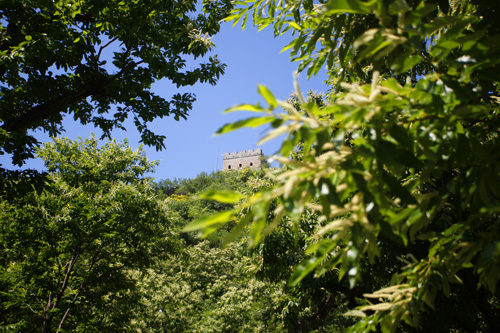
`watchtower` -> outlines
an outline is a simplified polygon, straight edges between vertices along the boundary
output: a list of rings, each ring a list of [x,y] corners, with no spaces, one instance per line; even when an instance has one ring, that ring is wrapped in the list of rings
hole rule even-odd
[[[224,153],[223,160],[223,171],[237,169],[235,170],[246,168],[255,168],[261,165],[263,154],[262,149],[258,148],[256,149],[250,149],[247,151],[234,152],[228,153]]]

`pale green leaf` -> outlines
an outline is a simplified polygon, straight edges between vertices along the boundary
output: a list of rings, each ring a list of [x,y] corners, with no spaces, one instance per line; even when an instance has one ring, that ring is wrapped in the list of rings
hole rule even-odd
[[[216,134],[222,134],[234,131],[235,130],[245,127],[250,127],[254,128],[271,122],[275,120],[277,118],[273,117],[251,117],[253,118],[249,118],[242,120],[238,121],[234,123],[230,123],[225,125],[218,130]]]
[[[215,228],[219,227],[229,222],[232,217],[237,213],[231,210],[212,215],[206,216],[195,220],[187,225],[182,229],[183,232],[187,232],[194,231],[202,229]]]
[[[303,29],[296,23],[292,21],[291,21],[287,23],[295,29],[300,31],[301,30]]]
[[[276,99],[270,90],[266,87],[262,85],[258,85],[258,91],[261,96],[264,97],[264,98],[269,105],[270,110],[271,109],[275,109],[277,106],[277,101]]]
[[[302,125],[299,123],[295,123],[293,124],[287,125],[283,125],[271,131],[256,144],[259,145],[259,146],[266,142],[271,140],[284,134],[293,132],[294,131],[299,129]]]
[[[240,104],[231,107],[224,111],[224,113],[228,113],[238,111],[245,111],[258,112],[260,113],[266,110],[259,105],[245,104]]]
[[[363,318],[367,317],[366,316],[366,315],[363,311],[359,310],[350,310],[346,312],[345,311],[344,316],[358,317]]]
[[[198,196],[199,199],[206,199],[218,201],[218,202],[234,204],[238,203],[238,202],[245,196],[240,193],[234,191],[224,190],[212,190],[214,189],[206,191]]]
[[[333,14],[337,13],[341,14],[345,13],[360,14],[371,14],[372,11],[370,7],[374,5],[377,0],[373,0],[370,2],[364,2],[356,0],[334,0],[328,2],[327,5],[328,14]]]

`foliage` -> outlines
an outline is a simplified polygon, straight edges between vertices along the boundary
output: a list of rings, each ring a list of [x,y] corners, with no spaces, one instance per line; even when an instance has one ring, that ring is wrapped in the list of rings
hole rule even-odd
[[[13,163],[21,165],[28,158],[33,157],[34,148],[38,143],[33,134],[32,130],[42,130],[54,136],[62,132],[62,117],[68,116],[83,124],[91,123],[102,130],[104,137],[109,137],[112,128],[122,128],[125,120],[130,117],[141,134],[143,143],[162,149],[165,137],[149,131],[147,124],[157,118],[172,116],[177,120],[187,117],[195,97],[190,93],[174,93],[170,101],[150,91],[151,86],[156,80],[167,79],[178,88],[204,82],[215,83],[226,67],[214,56],[210,56],[207,62],[195,66],[192,61],[207,54],[214,46],[210,38],[219,31],[219,21],[226,16],[232,5],[229,0],[212,1],[206,0],[198,8],[196,1],[120,0],[107,1],[89,0],[3,0],[0,9],[0,139],[1,153],[12,154]],[[192,69],[186,69],[188,61]]]
[[[245,169],[239,172],[223,172],[221,171],[209,173],[203,172],[192,179],[184,179],[162,180],[154,184],[159,197],[166,197],[175,194],[188,196],[200,194],[209,190],[238,190],[255,171],[250,169]]]
[[[98,147],[96,138],[75,142],[65,139],[57,139],[39,149],[38,154],[45,162],[48,173],[48,178],[43,190],[27,192],[24,196],[8,197],[1,195],[0,212],[1,291],[0,298],[2,310],[0,320],[3,329],[15,331],[35,331],[43,328],[44,333],[58,329],[90,331],[122,330],[130,319],[128,314],[137,302],[138,296],[135,281],[128,274],[129,269],[143,269],[179,246],[178,237],[173,232],[175,226],[171,225],[164,205],[156,199],[149,180],[142,178],[145,173],[153,170],[156,163],[147,161],[142,150],[132,151],[126,143],[109,142],[102,147]]]
[[[261,282],[242,271],[242,248],[234,244],[224,249],[214,248],[206,241],[186,248],[182,254],[171,256],[153,269],[148,270],[143,279],[141,285],[143,296],[140,301],[146,305],[140,308],[145,310],[131,326],[135,329],[146,332],[170,331],[181,332],[264,332],[281,331],[278,313],[275,309],[282,295],[280,285]]]
[[[313,213],[317,218],[303,254],[308,257],[296,266],[290,280],[292,286],[302,283],[312,275],[320,281],[333,272],[354,291],[361,287],[363,298],[347,314],[360,319],[349,330],[391,332],[411,326],[425,331],[440,327],[449,330],[493,330],[500,319],[498,282],[500,277],[500,232],[499,225],[500,197],[499,130],[498,103],[500,29],[493,13],[500,11],[498,1],[382,1],[334,0],[315,4],[311,1],[257,1],[242,2],[227,20],[246,20],[249,15],[260,28],[273,24],[277,36],[290,28],[297,35],[289,46],[292,55],[311,76],[326,63],[332,89],[327,105],[321,108],[315,102],[307,102],[297,88],[301,111],[288,102],[277,100],[266,87],[258,87],[269,107],[247,104],[234,107],[227,111],[250,109],[260,115],[225,126],[218,132],[223,133],[243,127],[269,124],[273,127],[260,142],[265,142],[285,133],[287,137],[274,158],[284,166],[273,174],[274,184],[250,195],[232,210],[188,225],[185,230],[203,229],[205,236],[244,210],[245,216],[235,227],[235,233],[248,229],[251,245],[258,246],[274,230],[281,232],[289,224],[296,240],[301,237],[303,215]],[[289,159],[297,144],[302,144],[300,158]],[[463,313],[467,320],[456,320],[448,314],[452,311]],[[287,112],[274,112],[278,106]],[[436,316],[449,320],[440,323]],[[381,279],[374,278],[382,271]]]
[[[359,289],[352,292],[345,283],[338,281],[338,272],[332,271],[316,279],[311,275],[305,277],[298,285],[285,287],[284,292],[286,296],[279,305],[282,314],[283,322],[288,331],[308,332],[320,329],[329,332],[341,332],[348,326],[349,320],[342,315],[348,310],[348,306],[353,303],[356,296],[360,297]],[[313,242],[314,228],[317,223],[317,215],[308,211],[302,214],[299,226],[300,233],[295,232],[294,224],[288,219],[284,221],[278,226],[254,248],[250,251],[250,255],[246,258],[248,270],[255,274],[258,279],[275,283],[286,283],[291,277],[294,272],[294,267],[307,258],[304,249]]]
[[[163,199],[169,210],[174,211],[180,215],[182,227],[186,225],[195,219],[233,208],[233,202],[221,202],[204,199],[202,195],[207,191],[211,192],[216,191],[232,191],[243,190],[246,186],[246,182],[253,174],[262,173],[262,171],[249,169],[245,169],[233,172],[215,172],[208,174],[203,172],[193,179],[185,179],[163,180],[155,183],[155,188],[158,198]],[[216,234],[210,236],[209,240],[212,246],[220,246],[229,228],[218,230]],[[196,233],[182,234],[188,245],[197,243]]]

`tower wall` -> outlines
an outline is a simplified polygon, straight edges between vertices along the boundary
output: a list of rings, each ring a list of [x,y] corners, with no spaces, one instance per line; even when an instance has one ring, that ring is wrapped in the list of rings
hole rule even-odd
[[[262,161],[262,155],[263,157],[262,149],[258,148],[256,149],[251,149],[247,151],[233,152],[229,153],[225,153],[223,157],[223,171],[230,170],[235,170],[247,168],[255,168],[260,166]]]

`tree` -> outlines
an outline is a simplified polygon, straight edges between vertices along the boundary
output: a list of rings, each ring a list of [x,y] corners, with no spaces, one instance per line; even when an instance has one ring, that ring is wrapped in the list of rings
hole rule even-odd
[[[150,332],[166,331],[189,332],[281,332],[282,328],[277,304],[284,296],[281,291],[283,284],[261,282],[244,270],[245,266],[244,247],[240,244],[232,244],[224,249],[214,248],[206,240],[195,245],[187,246],[181,253],[166,257],[157,264],[154,269],[149,269],[140,281],[141,297],[139,301],[145,305],[132,326],[135,330]]]
[[[55,136],[63,131],[62,120],[66,115],[83,124],[91,123],[103,131],[103,136],[109,138],[112,128],[123,128],[124,119],[132,118],[145,144],[153,145],[158,149],[164,147],[165,136],[148,131],[147,124],[158,117],[173,116],[176,120],[186,118],[194,100],[192,93],[175,93],[169,101],[150,91],[151,86],[156,80],[167,79],[179,88],[201,82],[215,83],[226,67],[213,55],[207,61],[190,70],[185,69],[187,62],[207,54],[215,46],[209,38],[219,31],[219,21],[225,17],[231,7],[230,0],[210,1],[204,0],[202,7],[197,8],[195,1],[126,0],[122,1],[71,0],[3,0],[0,10],[1,25],[0,40],[0,153],[12,154],[13,164],[22,165],[26,159],[32,157],[37,141],[33,134],[33,130],[41,130]]]
[[[208,174],[204,171],[192,179],[185,179],[163,180],[155,183],[155,188],[157,197],[163,200],[169,210],[174,211],[179,214],[182,220],[181,224],[184,226],[195,219],[230,209],[232,204],[219,202],[211,200],[206,200],[200,197],[205,191],[231,191],[240,190],[246,187],[246,182],[252,174],[259,174],[263,172],[249,169],[246,169],[235,172],[229,172],[219,171]],[[230,226],[218,230],[217,234],[211,235],[209,239],[211,246],[220,246],[222,241]],[[184,233],[182,235],[188,246],[199,242],[195,233],[188,234]]]
[[[57,139],[39,149],[38,154],[44,161],[49,174],[47,183],[42,190],[32,191],[21,197],[1,197],[0,230],[1,275],[2,293],[0,297],[2,309],[0,320],[3,328],[19,331],[34,331],[41,328],[45,332],[56,330],[122,330],[130,320],[130,315],[140,297],[136,288],[136,281],[130,274],[130,270],[146,268],[159,257],[171,252],[178,246],[179,238],[174,235],[175,226],[170,222],[164,205],[155,199],[151,182],[141,177],[154,169],[155,163],[147,161],[142,150],[133,151],[124,143],[109,142],[102,147],[98,147],[96,138],[75,142],[65,139]]]
[[[260,142],[268,140],[284,133],[288,135],[275,157],[284,167],[273,175],[275,184],[245,198],[233,210],[194,222],[185,230],[203,229],[205,235],[244,209],[248,214],[235,226],[235,233],[248,227],[251,244],[257,246],[268,233],[290,222],[295,233],[301,233],[301,217],[312,210],[318,217],[304,254],[308,257],[296,267],[289,281],[290,286],[298,285],[311,274],[318,279],[335,272],[353,290],[365,286],[348,314],[359,318],[351,331],[429,330],[439,327],[444,329],[493,331],[500,319],[498,285],[500,277],[500,229],[498,212],[500,207],[499,121],[498,106],[500,31],[494,14],[500,11],[498,1],[366,1],[350,0],[315,3],[297,0],[278,4],[272,1],[251,1],[236,9],[228,19],[245,23],[249,15],[260,29],[272,24],[278,36],[290,29],[297,34],[288,47],[296,60],[301,61],[299,68],[313,75],[326,64],[332,89],[326,106],[322,108],[305,100],[297,88],[302,113],[291,104],[277,100],[266,87],[258,87],[268,106],[240,105],[229,110],[250,109],[263,114],[220,128],[222,134],[241,127],[271,124],[273,128]],[[289,159],[290,154],[299,142],[302,146],[300,159]],[[372,284],[380,270],[384,271],[384,277]],[[234,193],[233,202],[237,204],[242,195]],[[464,314],[460,319],[450,316],[451,312]],[[279,105],[287,113],[275,113]]]

